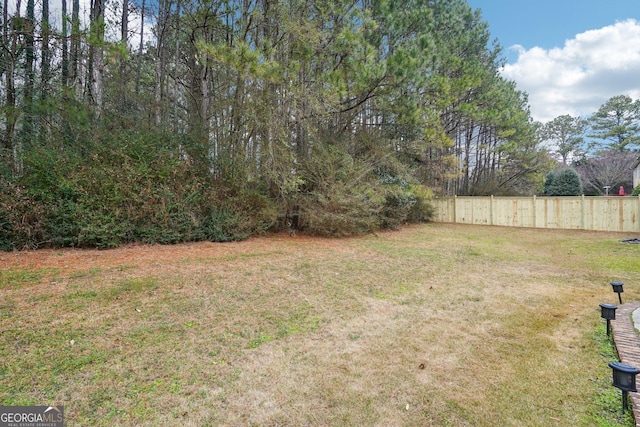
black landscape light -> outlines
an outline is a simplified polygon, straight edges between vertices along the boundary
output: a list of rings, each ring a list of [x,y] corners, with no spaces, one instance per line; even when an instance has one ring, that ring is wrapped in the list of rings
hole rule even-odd
[[[623,411],[627,410],[627,396],[628,392],[636,392],[636,376],[640,371],[632,366],[617,362],[610,362],[609,365],[612,369],[613,379],[612,385],[622,390],[622,403]]]
[[[613,291],[614,292],[618,294],[619,302],[622,305],[621,294],[623,291],[623,282],[617,281],[613,281],[609,283],[612,285]]]
[[[611,335],[610,334],[610,320],[615,320],[616,316],[615,312],[617,308],[616,306],[610,304],[606,304],[602,303],[604,304],[600,304],[601,310],[601,317],[606,320],[606,328],[607,336]]]

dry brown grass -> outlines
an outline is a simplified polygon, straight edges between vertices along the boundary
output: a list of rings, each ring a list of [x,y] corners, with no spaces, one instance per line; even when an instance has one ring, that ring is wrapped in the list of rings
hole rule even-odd
[[[599,394],[610,374],[594,336],[603,333],[597,304],[617,301],[608,284],[611,279],[625,282],[625,300],[639,299],[640,245],[621,244],[618,234],[486,227],[437,224],[358,238],[332,240],[278,235],[225,244],[202,243],[171,246],[135,246],[109,251],[53,250],[0,254],[0,349],[0,405],[63,403],[69,425],[318,426],[588,426],[603,425]]]

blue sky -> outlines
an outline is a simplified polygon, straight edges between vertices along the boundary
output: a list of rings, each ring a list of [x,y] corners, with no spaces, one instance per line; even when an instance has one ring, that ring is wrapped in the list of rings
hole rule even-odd
[[[505,78],[515,81],[520,89],[528,93],[533,119],[545,122],[563,114],[587,117],[608,99],[616,95],[625,94],[635,99],[640,98],[640,0],[540,0],[534,1],[510,0],[467,0],[473,9],[482,9],[483,19],[488,22],[492,37],[497,39],[504,48],[504,55],[509,61],[502,74]]]

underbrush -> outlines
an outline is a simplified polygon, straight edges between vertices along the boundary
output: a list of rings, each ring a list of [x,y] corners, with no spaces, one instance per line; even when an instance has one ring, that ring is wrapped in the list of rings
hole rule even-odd
[[[0,250],[31,249],[46,247],[83,247],[112,248],[132,242],[169,244],[204,240],[220,242],[240,240],[267,231],[279,231],[286,227],[285,220],[293,206],[298,219],[294,227],[314,235],[335,236],[357,235],[384,228],[393,229],[405,223],[427,221],[431,216],[430,191],[422,186],[405,182],[400,171],[391,175],[370,168],[366,162],[357,162],[345,153],[322,154],[303,165],[301,176],[286,193],[281,183],[257,178],[241,165],[220,161],[199,165],[181,149],[188,141],[175,141],[174,137],[162,134],[142,137],[134,134],[121,134],[94,141],[76,150],[40,146],[31,148],[25,155],[24,170],[20,177],[0,177]]]

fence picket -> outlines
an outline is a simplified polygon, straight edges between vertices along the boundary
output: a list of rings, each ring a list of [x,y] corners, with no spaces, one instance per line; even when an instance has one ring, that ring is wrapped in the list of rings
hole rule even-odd
[[[534,197],[454,196],[455,197],[434,198],[432,202],[434,209],[434,222],[445,222],[522,227],[574,229],[621,232],[640,232],[640,197],[592,196],[562,197]]]

